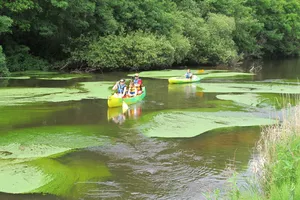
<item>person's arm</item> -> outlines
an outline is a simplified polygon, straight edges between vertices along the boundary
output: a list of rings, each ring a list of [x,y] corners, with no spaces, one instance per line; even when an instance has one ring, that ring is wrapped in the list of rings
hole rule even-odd
[[[112,90],[116,90],[118,87],[119,82],[115,82],[117,83],[113,86]]]
[[[137,95],[137,88],[135,87],[134,97],[135,96]]]
[[[127,89],[127,87],[125,85],[123,92],[122,97],[125,96]]]
[[[133,96],[130,92],[131,88],[130,90],[130,86],[127,92],[128,96],[132,97]]]

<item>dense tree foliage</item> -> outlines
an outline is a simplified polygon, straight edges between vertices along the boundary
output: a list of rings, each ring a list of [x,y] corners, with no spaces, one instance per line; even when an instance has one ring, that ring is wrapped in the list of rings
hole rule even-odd
[[[300,47],[300,0],[171,0],[33,0],[1,0],[0,5],[0,37],[1,41],[0,56],[0,74],[7,75],[11,71],[17,71],[31,69],[45,69],[64,66],[64,68],[74,69],[83,66],[88,69],[138,69],[161,68],[170,66],[190,63],[199,64],[231,64],[236,60],[242,58],[269,56],[298,56]]]

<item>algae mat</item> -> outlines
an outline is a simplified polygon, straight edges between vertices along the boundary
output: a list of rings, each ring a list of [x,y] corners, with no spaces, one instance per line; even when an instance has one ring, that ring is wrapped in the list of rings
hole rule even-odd
[[[252,78],[254,74],[250,73],[236,72],[232,72],[224,70],[205,70],[204,73],[197,73],[197,70],[191,70],[192,73],[197,75],[198,77],[202,79],[225,78],[250,78],[248,77]],[[184,76],[186,72],[186,70],[164,70],[160,71],[150,71],[140,72],[139,75],[141,77],[148,78],[167,79],[171,77],[175,77]],[[134,76],[134,74],[128,74],[128,76]]]
[[[139,75],[140,77],[155,78],[163,79],[167,79],[174,76],[184,76],[186,72],[186,70],[162,70],[158,71],[148,71],[140,72]],[[200,74],[202,73],[197,73],[198,70],[192,70],[190,71],[194,74]],[[128,74],[128,76],[133,76],[136,74]],[[207,73],[206,70],[205,73]]]
[[[50,156],[70,151],[79,148],[83,148],[93,146],[97,146],[105,144],[109,144],[110,140],[107,136],[103,136],[104,132],[103,127],[97,126],[46,126],[44,127],[36,127],[23,129],[19,129],[11,131],[6,132],[1,134],[0,147],[0,159],[14,159],[37,158]]]
[[[231,94],[217,95],[216,97],[221,100],[229,100],[234,101],[234,102],[243,104],[256,107],[266,107],[271,105],[271,106],[275,105],[276,102],[271,100],[271,98],[268,98],[258,94],[252,93],[246,93],[242,94]],[[275,96],[274,94],[274,98],[276,98]],[[277,103],[276,105],[278,105]]]
[[[111,82],[85,82],[79,83],[76,87],[66,88],[8,88],[0,89],[0,94],[1,98],[0,102],[0,106],[19,105],[37,102],[55,102],[74,101],[78,101],[84,99],[107,99],[111,94],[113,90],[110,90]]]
[[[75,195],[72,189],[76,182],[85,182],[91,179],[105,177],[111,175],[104,164],[99,161],[82,159],[78,160],[70,160],[67,164],[65,159],[63,163],[58,162],[57,158],[67,153],[73,152],[80,148],[106,145],[111,143],[110,137],[104,135],[104,127],[96,126],[47,126],[43,127],[38,127],[14,130],[1,133],[0,148],[0,192],[13,193],[47,193],[64,196]]]
[[[203,92],[224,93],[275,93],[294,94],[299,94],[300,92],[300,85],[279,84],[256,83],[255,83],[256,82],[252,83],[202,83],[197,85]]]
[[[4,78],[9,79],[28,79],[32,78],[44,80],[69,80],[77,78],[91,78],[92,76],[93,75],[84,73],[78,74],[70,74],[57,72],[39,71],[26,71],[22,72],[15,72],[10,74],[13,76],[7,77]]]
[[[153,113],[143,116],[141,120],[145,122],[143,124],[135,128],[140,132],[145,135],[149,137],[174,138],[184,138],[193,137],[201,134],[211,130],[222,128],[233,127],[254,126],[267,125],[275,123],[276,121],[271,119],[256,117],[250,114],[242,112],[201,112],[179,111],[169,111],[167,112],[161,112]]]
[[[26,161],[18,163],[4,162],[0,163],[1,170],[0,171],[0,192],[13,193],[13,194],[24,193],[45,193],[63,196],[70,196],[78,198],[85,192],[77,190],[83,190],[80,187],[76,188],[77,183],[85,182],[93,180],[99,181],[99,179],[102,179],[111,175],[106,166],[100,161],[93,159],[71,160],[73,161],[62,163],[54,159],[46,158],[41,158],[30,162]]]

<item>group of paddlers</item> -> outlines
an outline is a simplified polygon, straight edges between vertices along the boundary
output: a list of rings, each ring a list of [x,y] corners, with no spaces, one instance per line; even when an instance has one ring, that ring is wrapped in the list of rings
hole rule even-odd
[[[121,80],[116,82],[112,89],[115,90],[116,90],[115,96],[124,98],[125,97],[133,97],[142,93],[142,81],[139,77],[139,75],[140,74],[136,73],[133,80],[130,81],[128,89],[127,87],[125,79],[121,79]]]
[[[130,81],[129,86],[130,87],[127,87],[125,79],[121,79],[121,80],[116,82],[112,89],[115,90],[116,90],[115,96],[118,97],[124,98],[125,97],[133,97],[142,93],[142,81],[139,77],[139,75],[140,74],[136,73],[133,80]],[[185,78],[190,79],[194,78],[193,77],[193,75],[190,70],[190,69],[188,69],[185,75]]]

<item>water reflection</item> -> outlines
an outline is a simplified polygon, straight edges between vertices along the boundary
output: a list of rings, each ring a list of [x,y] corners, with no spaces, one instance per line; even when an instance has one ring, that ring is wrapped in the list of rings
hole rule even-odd
[[[204,93],[198,89],[197,90],[197,85],[196,83],[192,83],[190,84],[170,84],[168,85],[168,89],[169,93],[172,92],[181,92],[186,95],[185,96],[186,98],[197,97],[203,97]]]
[[[132,104],[134,105],[129,105],[129,108],[124,112],[122,108],[123,107],[108,108],[107,113],[107,117],[108,121],[112,121],[117,124],[122,125],[126,120],[127,119],[136,119],[140,117],[142,113],[142,105],[140,104]]]

